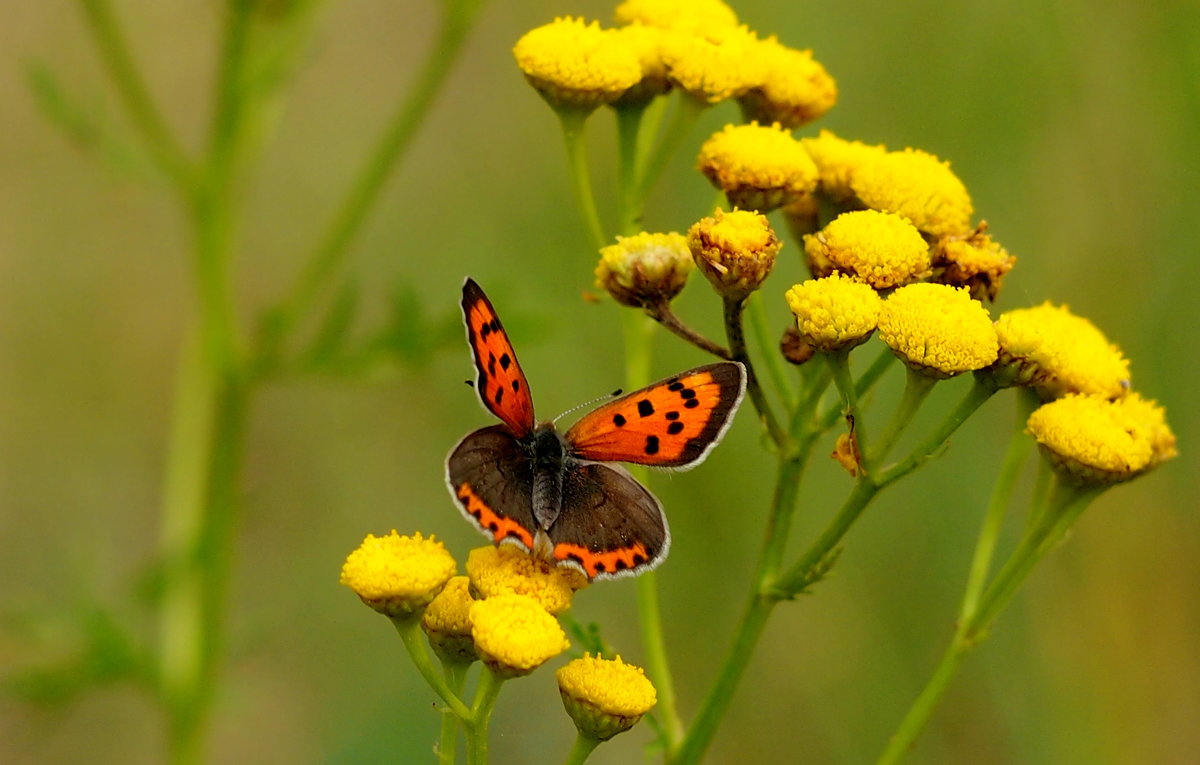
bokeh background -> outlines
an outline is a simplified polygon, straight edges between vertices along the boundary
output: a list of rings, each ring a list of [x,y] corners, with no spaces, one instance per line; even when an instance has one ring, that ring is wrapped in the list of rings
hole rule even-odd
[[[1192,0],[1096,4],[1081,0],[867,3],[736,1],[742,20],[797,47],[810,47],[840,83],[841,102],[817,127],[892,147],[917,146],[951,160],[998,239],[1020,259],[998,302],[998,310],[1055,300],[1090,318],[1131,356],[1135,388],[1165,404],[1182,457],[1095,502],[1069,541],[1037,571],[984,646],[970,657],[911,760],[940,763],[1187,763],[1200,751],[1200,547],[1195,287],[1199,283],[1196,180],[1200,175],[1200,7]],[[470,359],[455,330],[459,283],[469,273],[488,289],[515,337],[544,417],[621,385],[620,323],[613,304],[584,302],[595,259],[571,200],[557,123],[512,65],[511,44],[527,29],[568,13],[610,21],[612,4],[594,0],[489,2],[437,104],[355,248],[352,273],[363,294],[362,332],[400,310],[427,340],[348,377],[313,375],[269,386],[256,400],[250,422],[228,649],[212,739],[213,762],[429,762],[438,716],[392,629],[336,582],[341,559],[369,532],[435,532],[460,559],[481,541],[445,496],[441,460],[460,435],[489,421],[466,386]],[[153,621],[138,603],[139,580],[155,557],[160,486],[176,355],[192,304],[184,225],[170,197],[139,156],[72,3],[10,3],[0,33],[0,663],[6,673],[67,660],[79,649],[79,615],[108,610],[149,635]],[[810,597],[779,607],[710,756],[712,762],[867,763],[878,753],[947,643],[981,512],[1011,426],[1013,398],[1001,395],[961,430],[946,455],[880,498],[852,532],[835,573]],[[244,319],[280,295],[429,46],[437,19],[433,0],[329,2],[245,187],[236,288]],[[668,637],[685,715],[695,709],[738,618],[765,513],[773,470],[746,415],[711,459],[696,472],[653,480],[670,516],[676,544],[660,576]],[[51,707],[0,699],[0,761],[11,763],[150,763],[162,761],[161,721],[149,697],[130,683],[110,683]],[[217,2],[125,0],[116,6],[170,121],[194,148],[205,130],[219,18]],[[548,669],[506,687],[493,723],[495,762],[560,761],[573,738]],[[699,140],[737,115],[727,104],[709,112],[651,200],[649,227],[680,231],[709,210],[714,193],[689,165]],[[50,68],[114,139],[98,154],[50,126],[31,97],[26,74],[35,63]],[[576,618],[596,622],[629,660],[640,661],[632,582],[596,586],[576,600]],[[819,457],[805,479],[793,550],[810,540],[850,486],[846,475]],[[612,122],[602,113],[593,121],[592,144],[600,204],[611,213]],[[718,330],[717,302],[699,279],[682,299],[681,312],[707,330]],[[782,327],[782,290],[802,275],[795,243],[787,244],[767,304]],[[595,763],[637,761],[651,735],[642,727],[597,751]],[[654,370],[664,374],[702,361],[697,352],[661,337]],[[944,384],[927,405],[935,415],[957,400],[964,381]]]

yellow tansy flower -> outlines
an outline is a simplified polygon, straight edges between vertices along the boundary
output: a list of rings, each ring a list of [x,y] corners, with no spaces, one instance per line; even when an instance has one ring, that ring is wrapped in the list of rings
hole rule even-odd
[[[1108,398],[1117,398],[1125,393],[1129,385],[1129,362],[1095,325],[1086,319],[1072,314],[1067,306],[1055,306],[1048,301],[1040,306],[1006,311],[995,323],[1000,345],[999,370],[1001,379],[1008,378],[1014,384],[1035,386],[1049,399],[1069,393],[1092,394]]]
[[[981,225],[967,237],[945,237],[938,240],[933,249],[932,258],[934,266],[932,280],[938,283],[966,287],[974,299],[994,301],[1001,286],[1004,277],[1015,265],[1016,259],[986,233],[985,223]]]
[[[422,617],[422,626],[436,654],[445,660],[462,663],[474,661],[477,657],[471,632],[470,609],[474,602],[470,595],[468,577],[456,576],[451,579],[425,610]]]
[[[795,285],[785,293],[788,304],[796,318],[801,338],[822,351],[835,351],[860,344],[866,340],[876,328],[883,301],[875,291],[865,283],[836,272],[831,276]]]
[[[865,144],[859,141],[847,141],[826,130],[821,130],[817,137],[801,139],[801,143],[818,168],[820,191],[833,201],[841,203],[853,197],[854,193],[851,187],[851,180],[860,169],[882,158],[887,152],[885,146]]]
[[[765,124],[777,122],[790,129],[806,124],[821,116],[836,104],[837,88],[834,80],[820,63],[813,59],[811,50],[797,50],[781,44],[772,37],[760,42],[754,53],[762,58],[762,83],[744,94],[739,101],[746,119],[759,121]]]
[[[603,742],[633,727],[657,702],[655,689],[642,668],[624,663],[619,656],[612,660],[586,655],[582,658],[574,660],[557,670],[556,676],[565,708],[582,734]]]
[[[850,186],[855,195],[866,207],[894,212],[904,216],[921,231],[932,236],[964,236],[970,233],[973,206],[966,188],[947,163],[926,152],[910,148],[897,152],[890,152],[857,168],[850,179]]]
[[[811,193],[816,188],[817,168],[799,142],[777,124],[766,127],[753,122],[747,125],[729,125],[713,135],[702,145],[697,162],[698,168],[718,188],[724,191],[732,205],[746,209],[768,212]]]
[[[442,543],[417,533],[412,536],[401,536],[393,529],[389,535],[377,537],[369,533],[360,546],[347,557],[341,571],[340,582],[349,587],[370,607],[390,617],[402,617],[416,613],[429,604],[456,572],[456,563]]]
[[[616,7],[614,15],[619,24],[639,23],[660,28],[673,28],[702,29],[718,27],[735,27],[738,23],[736,12],[721,0],[625,0]]]
[[[608,30],[602,30],[596,22],[588,23],[581,19],[567,17],[531,30],[519,39],[513,50],[517,63],[529,81],[552,106],[588,110],[616,100],[643,78],[643,68],[637,54],[623,38]]]
[[[501,677],[510,678],[528,674],[549,659],[565,651],[570,646],[556,619],[533,598],[526,595],[506,594],[477,601],[470,608],[470,618],[476,647],[482,660]]]
[[[852,275],[877,289],[886,289],[928,277],[930,270],[929,247],[917,229],[901,216],[872,210],[842,213],[819,233],[803,238],[812,274],[823,275],[834,269]]]
[[[714,216],[701,219],[688,230],[688,244],[697,265],[721,295],[732,300],[743,299],[760,287],[772,268],[782,243],[771,228],[765,216],[756,212],[738,210],[728,213],[717,210]]]
[[[630,237],[617,236],[617,243],[600,249],[601,258],[595,272],[597,287],[605,289],[621,304],[632,307],[645,307],[670,302],[682,289],[695,265],[685,237],[677,233],[650,233],[644,232]]]
[[[574,591],[587,585],[587,579],[581,572],[567,567],[559,567],[535,557],[512,545],[478,547],[469,553],[466,567],[472,588],[480,598],[489,598],[505,594],[520,594],[533,598],[544,609],[552,614],[562,613],[569,608]]]
[[[878,328],[880,338],[911,368],[939,378],[949,377],[963,372],[981,369],[993,363],[997,357],[997,341],[996,332],[985,308],[963,289],[928,283],[916,283],[899,288],[884,301]]]
[[[710,104],[737,97],[761,83],[763,79],[761,60],[750,53],[759,40],[747,27],[702,27],[694,32],[673,28],[667,29],[662,39],[661,50],[670,80],[677,86],[699,100]]]
[[[1096,485],[1128,480],[1148,468],[1154,456],[1154,448],[1150,435],[1160,426],[1165,427],[1161,411],[1140,405],[1129,408],[1099,396],[1072,394],[1041,406],[1031,414],[1027,422],[1027,430],[1037,441],[1057,469],[1077,483]],[[1152,422],[1142,425],[1137,422],[1138,418],[1151,414]]]

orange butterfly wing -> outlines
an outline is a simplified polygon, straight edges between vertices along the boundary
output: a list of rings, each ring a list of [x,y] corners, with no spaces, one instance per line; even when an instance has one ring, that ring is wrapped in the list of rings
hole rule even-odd
[[[500,419],[520,438],[532,432],[535,423],[532,399],[527,380],[519,364],[513,347],[491,303],[476,282],[469,278],[463,284],[462,308],[469,344],[473,353],[477,374],[474,387],[483,405]]]
[[[584,460],[617,461],[671,468],[690,468],[700,463],[725,433],[744,394],[746,381],[744,366],[736,362],[719,362],[683,372],[610,402],[584,416],[565,435],[574,456]]]

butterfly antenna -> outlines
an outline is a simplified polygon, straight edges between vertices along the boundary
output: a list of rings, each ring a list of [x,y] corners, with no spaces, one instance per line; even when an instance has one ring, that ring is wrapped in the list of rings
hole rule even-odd
[[[554,418],[552,422],[556,423],[562,418],[578,410],[591,407],[599,402],[614,398],[622,394],[623,390],[618,388],[610,393],[596,398],[573,407],[563,412]]]

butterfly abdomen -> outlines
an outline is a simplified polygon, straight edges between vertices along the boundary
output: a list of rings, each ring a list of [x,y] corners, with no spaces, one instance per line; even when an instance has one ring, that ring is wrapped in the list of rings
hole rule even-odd
[[[533,472],[532,503],[533,516],[542,529],[548,530],[558,518],[562,508],[564,467],[567,456],[567,444],[550,423],[544,423],[537,428],[529,442]]]

